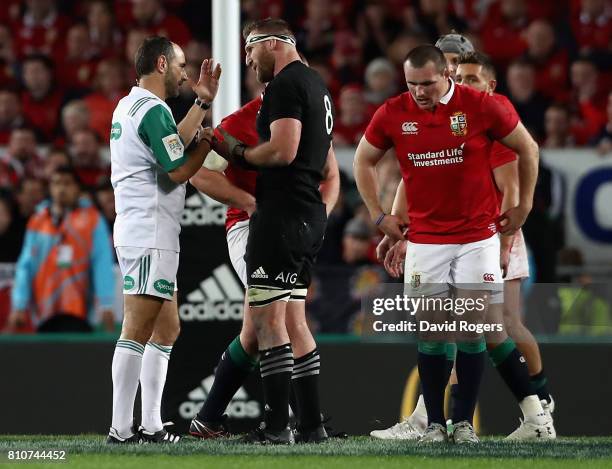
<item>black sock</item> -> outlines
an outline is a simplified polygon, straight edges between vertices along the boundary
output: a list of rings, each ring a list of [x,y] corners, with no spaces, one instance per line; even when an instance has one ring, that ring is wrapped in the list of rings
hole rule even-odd
[[[515,345],[514,341],[509,336],[505,341],[489,351],[490,357],[500,375],[519,403],[527,396],[534,394],[530,380],[527,365],[525,360]]]
[[[481,351],[476,352],[472,350],[469,352],[463,351],[459,343],[458,348],[456,362],[456,367],[458,382],[458,395],[454,405],[452,419],[454,423],[465,421],[472,423],[473,416],[478,396],[478,392],[484,368],[485,358],[485,348],[483,342]],[[472,348],[475,344],[469,344]]]
[[[551,399],[546,376],[543,369],[538,373],[531,376],[530,379],[532,387],[532,393],[536,393],[540,400],[546,400],[546,402],[550,403]]]
[[[450,416],[455,415],[455,407],[461,404],[457,404],[460,399],[459,392],[459,388],[458,384],[451,384],[450,387],[450,404],[449,402]]]
[[[314,350],[299,358],[295,359],[292,377],[292,386],[295,392],[298,411],[298,428],[302,431],[311,431],[318,427],[321,423],[321,415],[319,399],[319,386],[320,356],[316,347]]]
[[[221,420],[223,414],[232,398],[254,368],[257,362],[256,358],[248,355],[242,346],[237,336],[223,353],[215,371],[215,379],[204,404],[198,413],[197,419],[206,422],[217,422]]]
[[[435,423],[445,425],[444,410],[444,395],[447,382],[446,375],[447,359],[442,348],[442,353],[436,354],[430,354],[419,351],[418,356],[418,369],[426,408],[428,415],[428,424]]]
[[[265,406],[265,419],[266,429],[272,431],[280,431],[285,429],[288,425],[289,416],[288,413],[290,382],[294,361],[291,345],[290,343],[260,351],[261,356],[260,365],[260,370],[263,386]]]

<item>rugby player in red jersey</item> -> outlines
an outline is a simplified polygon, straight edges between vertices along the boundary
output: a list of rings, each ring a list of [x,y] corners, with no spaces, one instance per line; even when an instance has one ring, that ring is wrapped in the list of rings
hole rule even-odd
[[[246,263],[244,259],[249,231],[249,219],[256,207],[255,192],[257,172],[242,168],[230,163],[220,172],[218,167],[212,160],[214,156],[205,162],[205,167],[191,179],[191,183],[199,190],[228,206],[226,221],[228,251],[232,265],[245,286],[247,282]],[[227,430],[223,422],[223,414],[232,397],[256,365],[258,358],[258,343],[247,302],[241,332],[230,344],[222,356],[216,369],[214,382],[205,403],[190,425],[190,435],[202,438],[212,438],[227,435]],[[316,343],[307,325],[305,313],[305,290],[302,295],[289,298],[286,322],[296,358],[304,356],[316,349]],[[219,127],[247,146],[257,146],[258,140],[255,123],[262,101],[260,97],[249,102],[237,111],[223,119]],[[328,215],[333,208],[338,197],[339,179],[337,163],[332,151],[328,160],[320,190]],[[319,418],[320,409],[302,405],[306,402],[297,398],[298,431],[302,417]],[[297,394],[318,391],[310,389],[299,389],[308,386],[307,380],[300,379],[298,368],[291,382]],[[301,439],[318,440],[317,435],[302,434]],[[215,132],[216,139],[224,140],[218,127]],[[308,370],[319,375],[318,362],[316,367]],[[225,159],[220,159],[224,167],[226,163]]]
[[[538,348],[534,338],[521,322],[519,310],[521,279],[529,277],[529,268],[525,243],[520,229],[513,235],[501,236],[501,265],[504,276],[504,298],[503,313],[504,333],[485,334],[488,351],[493,362],[517,400],[524,414],[520,427],[507,438],[511,440],[551,439],[556,437],[552,416],[554,403],[540,377],[543,372]],[[501,214],[518,203],[518,173],[515,153],[495,141],[492,147],[490,158],[491,169],[498,189],[498,198]],[[496,84],[494,67],[485,55],[472,51],[460,55],[456,63],[456,82],[490,94],[494,91]],[[422,430],[426,416],[421,402],[410,417],[388,429],[372,431],[372,436],[385,439],[416,439]],[[397,244],[386,257],[385,264],[392,275],[398,276],[401,271],[401,262],[405,257],[405,246]],[[528,411],[540,412],[537,404],[532,405],[537,394],[547,418],[545,424],[539,424]],[[401,182],[398,190],[395,210],[399,213],[405,210],[405,193]],[[489,322],[502,322],[501,305],[491,305]],[[456,395],[457,382],[456,376],[451,375],[451,396],[456,400],[461,398]],[[529,371],[539,366],[532,374],[531,383],[529,377]],[[521,353],[528,359],[526,364]]]
[[[357,150],[355,158],[355,175],[358,187],[372,218],[385,234],[396,241],[403,238],[401,227],[409,220],[405,282],[418,289],[418,284],[427,285],[428,295],[445,295],[450,284],[458,288],[458,295],[476,298],[500,290],[502,276],[499,264],[499,241],[496,224],[498,213],[497,195],[490,173],[489,154],[494,141],[499,140],[519,155],[520,203],[506,211],[503,232],[514,232],[523,224],[531,208],[537,172],[538,149],[508,101],[457,85],[450,79],[443,53],[433,46],[419,46],[408,54],[403,68],[409,91],[386,101],[375,114]],[[429,423],[420,441],[431,442],[447,441],[443,403],[448,375],[445,340],[420,331],[418,364]],[[458,443],[478,441],[471,423],[484,363],[486,347],[481,333],[464,334],[458,338],[456,364],[462,405],[453,410],[453,440]],[[395,147],[405,186],[408,209],[404,217],[383,213],[377,199],[376,164],[387,149]],[[471,321],[481,321],[485,318],[473,311]],[[422,311],[417,313],[417,320],[428,320]],[[491,302],[500,297],[493,294]],[[469,290],[460,286],[470,284]]]

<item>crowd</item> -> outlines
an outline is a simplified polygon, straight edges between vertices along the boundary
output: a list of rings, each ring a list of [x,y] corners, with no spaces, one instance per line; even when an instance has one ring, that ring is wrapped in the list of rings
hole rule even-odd
[[[336,108],[334,143],[337,147],[357,145],[374,111],[384,100],[406,89],[401,68],[406,53],[420,43],[433,43],[439,36],[454,31],[467,35],[477,48],[487,53],[497,66],[499,91],[510,98],[526,126],[543,148],[592,147],[604,157],[612,154],[612,5],[606,0],[351,0],[307,0],[303,2],[276,0],[242,0],[242,22],[268,16],[284,17],[297,33],[298,47],[313,68],[318,70],[332,93]],[[110,234],[114,218],[114,204],[107,153],[113,108],[134,83],[133,56],[143,38],[152,34],[166,35],[185,49],[188,75],[195,80],[202,58],[210,56],[210,1],[186,0],[4,0],[0,15],[0,244],[0,262],[16,262],[37,206],[48,196],[52,176],[71,166],[83,190],[80,197],[97,207],[105,228]],[[349,178],[343,175],[342,194],[330,221],[320,260],[321,266],[348,267],[354,272],[366,266],[367,274],[352,275],[351,283],[361,286],[385,278],[374,260],[376,233]],[[378,167],[384,206],[389,209],[399,177],[395,158],[389,154]],[[534,210],[544,212],[550,208],[553,177],[544,167]],[[187,82],[178,97],[169,101],[178,122],[195,99]],[[251,70],[243,70],[243,101],[262,93]],[[540,261],[537,281],[555,281],[550,262]],[[554,228],[535,223],[530,232],[537,233]],[[539,256],[552,249],[552,258],[561,246],[541,247]],[[310,300],[317,302],[315,290]]]

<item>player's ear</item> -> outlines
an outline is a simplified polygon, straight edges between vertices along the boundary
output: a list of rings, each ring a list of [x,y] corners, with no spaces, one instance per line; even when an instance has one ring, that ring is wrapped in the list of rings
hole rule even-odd
[[[161,54],[158,58],[157,63],[157,68],[161,73],[165,73],[167,71],[168,65],[168,61],[166,56]]]
[[[497,83],[496,79],[492,79],[490,80],[489,81],[489,86],[491,90],[491,92],[494,92],[496,87]]]

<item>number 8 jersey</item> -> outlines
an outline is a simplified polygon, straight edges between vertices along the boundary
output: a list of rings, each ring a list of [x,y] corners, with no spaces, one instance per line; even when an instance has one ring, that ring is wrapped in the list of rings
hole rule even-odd
[[[296,157],[289,166],[260,169],[257,181],[256,196],[258,207],[284,207],[296,210],[305,209],[313,205],[322,205],[319,185],[322,179],[322,173],[331,143],[334,118],[333,107],[329,92],[318,73],[299,61],[294,61],[283,68],[266,87],[261,108],[257,118],[257,127],[260,143],[270,139],[270,126],[276,119],[291,118],[299,120],[302,125],[301,135]]]

